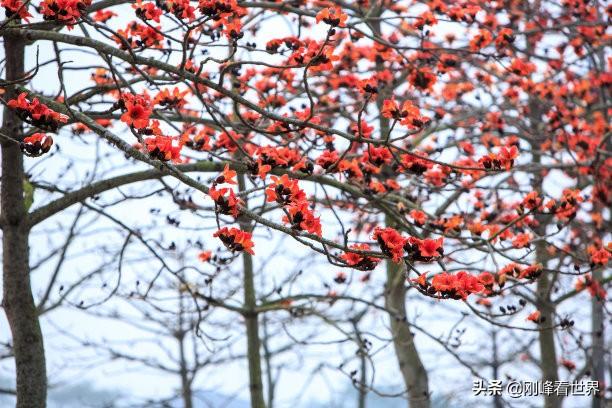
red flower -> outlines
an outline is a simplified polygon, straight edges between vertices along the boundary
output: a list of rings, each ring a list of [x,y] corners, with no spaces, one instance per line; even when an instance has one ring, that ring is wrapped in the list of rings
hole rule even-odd
[[[248,253],[254,255],[253,247],[254,245],[251,238],[253,236],[249,233],[233,227],[228,229],[226,226],[214,233],[213,237],[218,237],[229,250],[233,252],[238,252],[243,251]]]
[[[419,157],[415,154],[403,154],[401,157],[401,165],[400,170],[404,170],[409,171],[418,175],[422,174],[433,167],[432,163]],[[421,153],[425,157],[425,153]]]
[[[320,221],[320,218],[315,216],[309,208],[309,204],[305,201],[299,201],[301,202],[291,203],[287,209],[288,215],[283,218],[283,221],[291,224],[293,229],[300,231],[305,231],[320,236],[322,233]]]
[[[429,239],[421,240],[415,237],[409,237],[405,245],[405,248],[408,252],[411,259],[415,261],[431,262],[435,258],[437,258],[443,255],[443,237],[436,239]]]
[[[146,149],[151,157],[163,161],[169,161],[167,160],[177,161],[180,157],[180,151],[182,146],[176,142],[174,138],[166,136],[157,136],[153,137],[145,138]]]
[[[243,201],[236,197],[234,191],[228,188],[223,188],[217,191],[214,185],[209,190],[208,194],[215,202],[217,211],[222,214],[231,215],[236,218],[239,213],[239,206]],[[229,193],[226,197],[226,195],[229,191]]]
[[[347,252],[340,257],[346,261],[347,265],[351,266],[356,269],[360,270],[365,271],[373,270],[377,265],[380,261],[380,259],[368,256],[364,256],[351,252]],[[363,243],[365,244],[353,244],[348,248],[358,250],[365,251],[370,251],[370,245]]]
[[[442,255],[443,250],[442,252],[443,238],[441,237],[437,239],[426,239],[420,242],[419,242],[418,246],[421,257],[437,257]]]
[[[388,148],[384,147],[377,147],[369,146],[364,152],[361,160],[365,163],[370,163],[374,165],[379,167],[385,164],[389,164],[393,159],[392,155]]]
[[[479,298],[476,302],[476,303],[485,307],[489,308],[492,306],[492,302],[489,299],[485,298]]]
[[[364,176],[362,171],[359,165],[359,162],[355,159],[350,161],[346,160],[341,160],[338,166],[338,170],[345,173],[348,178],[352,179],[361,180]]]
[[[576,368],[576,364],[572,361],[567,359],[562,358],[560,361],[560,364],[564,366],[567,370],[571,372],[572,371]]]
[[[200,261],[205,262],[209,262],[212,258],[212,252],[208,250],[209,251],[203,251],[199,253],[198,257]]]
[[[143,4],[142,0],[137,0],[135,5],[133,3],[132,8],[136,10],[136,15],[145,21],[152,20],[158,23],[160,22],[160,17],[163,13],[163,11],[157,7],[156,7],[154,3],[150,2]]]
[[[424,212],[419,210],[414,209],[410,211],[410,216],[414,221],[417,225],[421,226],[425,224],[427,220],[427,216]]]
[[[526,319],[526,320],[531,321],[537,324],[538,324],[544,321],[541,319],[541,315],[540,311],[537,310],[528,315],[528,316]]]
[[[487,272],[482,272],[478,277],[480,283],[489,288],[493,286],[495,282],[495,278],[494,277],[491,273]]]
[[[305,192],[299,188],[297,180],[289,178],[288,174],[283,174],[280,178],[275,176],[270,177],[274,183],[269,185],[265,192],[268,202],[277,202],[281,204],[297,203],[306,200]]]
[[[528,246],[529,246],[532,237],[530,233],[521,233],[523,234],[519,234],[513,239],[512,243],[515,248],[522,248]]]
[[[119,16],[114,12],[110,10],[98,10],[93,16],[93,20],[97,22],[104,23],[106,22],[113,17]]]
[[[539,196],[538,192],[534,191],[532,192],[531,192],[523,199],[522,204],[524,207],[530,210],[534,209],[539,207],[542,201],[540,197]]]
[[[493,39],[492,34],[487,30],[481,29],[477,35],[473,37],[469,44],[471,51],[479,51],[480,49],[485,47],[491,43]]]
[[[43,0],[40,4],[40,12],[45,20],[53,20],[68,25],[70,29],[78,22],[88,6],[91,5],[91,0]]]
[[[20,145],[22,152],[26,155],[30,157],[36,157],[48,152],[53,144],[53,138],[43,133],[34,133],[32,136],[26,137]]]
[[[606,298],[607,294],[604,288],[600,285],[599,281],[592,279],[591,274],[588,274],[583,277],[578,279],[575,285],[576,291],[581,291],[587,288],[592,298],[596,298],[595,297],[602,300]]]
[[[242,28],[242,25],[239,19],[235,18],[230,22],[226,22],[223,32],[228,39],[233,40],[237,40],[243,37],[244,33],[241,32]]]
[[[345,23],[348,17],[345,13],[343,13],[340,7],[337,6],[333,8],[331,7],[323,9],[316,15],[316,22],[324,21],[327,24],[333,27],[345,27]]]
[[[414,86],[419,89],[424,91],[428,91],[432,90],[434,84],[436,83],[437,79],[436,75],[432,72],[430,68],[426,67],[421,67],[419,68],[413,69],[411,73],[408,78],[409,82]]]
[[[27,95],[24,91],[15,99],[9,100],[7,104],[9,108],[14,109],[21,119],[37,127],[51,131],[56,131],[61,123],[66,123],[68,118],[67,116],[54,111],[43,104],[36,98],[31,101],[27,100]]]
[[[236,184],[236,181],[234,179],[237,175],[236,171],[230,169],[229,164],[226,164],[223,171],[222,175],[219,176],[215,181],[216,184],[221,184],[225,183],[230,184]]]
[[[407,242],[407,238],[403,237],[393,228],[382,228],[376,227],[372,238],[377,240],[382,250],[386,255],[391,256],[394,262],[400,262],[404,254],[404,246]]]
[[[420,275],[416,278],[410,280],[416,283],[421,287],[421,289],[425,290],[429,287],[429,283],[427,280],[427,273],[424,273]]]
[[[137,129],[145,129],[149,124],[149,118],[152,112],[150,105],[148,96],[135,95],[129,94],[124,94],[123,105],[127,111],[121,116],[121,121],[125,123],[129,126],[132,126]]]
[[[589,246],[587,250],[591,258],[591,262],[596,265],[606,265],[609,261],[611,256],[609,251],[604,248],[598,248],[595,246]]]
[[[540,264],[535,264],[520,270],[518,277],[520,279],[528,279],[533,280],[537,278],[541,275],[543,266]]]
[[[433,277],[431,285],[433,291],[438,293],[445,298],[466,300],[469,295],[482,292],[484,290],[484,286],[479,282],[479,278],[464,271],[460,271],[455,275],[449,274],[445,272],[437,275]]]
[[[171,92],[166,88],[157,93],[157,94],[153,100],[153,104],[163,106],[161,107],[172,109],[178,109],[182,108],[187,102],[184,97],[189,93],[189,90],[180,91],[178,87],[175,87]]]
[[[456,277],[447,273],[440,273],[433,277],[431,285],[436,292],[446,293],[454,290]]]
[[[7,18],[9,18],[16,14],[17,14],[19,18],[23,19],[27,22],[29,22],[29,17],[33,17],[28,11],[28,6],[23,1],[19,0],[3,0],[0,2],[0,6],[5,7],[6,11],[5,13]]]

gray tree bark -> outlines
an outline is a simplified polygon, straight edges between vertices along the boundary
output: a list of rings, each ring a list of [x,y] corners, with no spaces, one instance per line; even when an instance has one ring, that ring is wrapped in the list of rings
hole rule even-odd
[[[396,264],[391,261],[387,261],[387,284],[385,290],[385,305],[389,312],[394,347],[399,366],[408,394],[410,408],[430,408],[430,399],[428,385],[428,376],[414,343],[414,336],[407,321],[405,303],[406,293],[404,281],[405,279],[403,269],[400,264]]]
[[[244,303],[244,308],[247,310],[244,316],[246,328],[247,344],[247,355],[249,370],[249,384],[251,404],[251,408],[265,408],[262,377],[261,358],[261,343],[259,333],[259,327],[258,316],[256,312],[256,295],[254,283],[254,273],[252,256],[244,251],[242,255],[243,261]],[[250,232],[251,229],[249,221],[240,217],[239,222],[242,230]],[[246,188],[244,174],[238,175],[239,190],[243,192]]]
[[[604,408],[606,404],[605,397],[605,329],[604,306],[604,302],[596,296],[592,298],[591,330],[592,346],[591,358],[592,368],[592,380],[599,382],[599,388],[600,392],[593,395],[592,404],[592,408]],[[603,276],[601,267],[593,272],[593,280],[601,281]]]
[[[23,156],[17,141],[23,139],[23,132],[21,120],[12,110],[4,108],[2,134],[14,140],[2,139],[2,175],[0,191],[0,222],[3,232],[3,296],[2,303],[11,331],[16,370],[16,386],[17,408],[44,408],[46,404],[47,379],[43,339],[36,307],[32,293],[29,272],[29,248],[28,243],[29,231],[23,191],[24,174],[23,163]],[[5,36],[4,47],[6,60],[6,81],[14,81],[23,77],[24,67],[24,53],[25,45],[21,39]],[[9,86],[5,95],[6,100],[15,97],[15,90]]]

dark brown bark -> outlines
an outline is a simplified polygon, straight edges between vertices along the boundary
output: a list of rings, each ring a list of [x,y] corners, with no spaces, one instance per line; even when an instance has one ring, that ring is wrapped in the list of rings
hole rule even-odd
[[[42,334],[31,289],[29,270],[29,252],[28,241],[29,231],[23,193],[24,172],[23,167],[23,157],[18,143],[14,141],[2,140],[2,175],[0,193],[0,202],[1,210],[0,221],[3,231],[3,297],[2,304],[11,330],[16,369],[16,386],[17,408],[45,408],[47,383],[45,358]],[[24,69],[24,43],[18,38],[5,37],[4,45],[6,58],[6,80],[10,81],[22,78]],[[13,111],[4,109],[2,133],[15,140],[20,140],[23,136],[21,121]],[[15,93],[12,87],[8,87],[4,98],[12,99]]]

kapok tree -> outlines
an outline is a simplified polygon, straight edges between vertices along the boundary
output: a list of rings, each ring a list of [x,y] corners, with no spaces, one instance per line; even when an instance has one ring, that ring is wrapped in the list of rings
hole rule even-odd
[[[4,46],[2,153],[3,304],[13,337],[19,407],[45,406],[46,378],[43,339],[29,279],[28,234],[33,227],[70,206],[126,184],[170,176],[201,193],[196,199],[214,204],[218,239],[235,258],[243,257],[245,306],[255,311],[256,299],[252,282],[252,258],[262,246],[252,235],[255,227],[289,235],[299,244],[326,257],[331,265],[376,274],[383,260],[387,265],[386,307],[389,312],[398,360],[412,407],[429,406],[427,375],[406,322],[406,284],[427,296],[449,302],[467,302],[481,318],[496,319],[485,309],[489,298],[527,287],[536,307],[543,379],[558,379],[554,331],[570,326],[556,315],[552,292],[572,293],[575,278],[592,294],[599,336],[593,338],[593,377],[603,381],[603,302],[610,277],[603,274],[610,258],[609,213],[611,172],[609,102],[611,85],[608,24],[612,10],[599,1],[352,1],[239,2],[230,0],[132,2],[120,0],[45,0],[36,5],[22,0],[2,0],[7,17],[0,25]],[[30,209],[24,189],[24,156],[43,161],[70,133],[89,138],[101,138],[128,159],[151,167],[68,190]],[[249,342],[252,406],[263,406],[257,340]],[[251,313],[246,331],[258,332],[257,313]],[[34,87],[47,68],[56,77]],[[207,182],[193,174],[199,171],[218,174]],[[87,70],[89,82],[73,81],[73,75]],[[289,21],[287,33],[279,33],[277,21]],[[560,401],[548,396],[546,406],[558,406]]]

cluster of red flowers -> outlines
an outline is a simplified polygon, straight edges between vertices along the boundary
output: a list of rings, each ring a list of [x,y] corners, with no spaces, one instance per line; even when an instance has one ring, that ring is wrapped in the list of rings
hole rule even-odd
[[[235,252],[243,251],[248,253],[254,255],[253,249],[254,245],[251,233],[233,227],[231,228],[223,227],[214,233],[212,237],[218,237],[222,242],[230,251]]]
[[[0,5],[6,9],[5,12],[6,17],[9,18],[16,14],[19,18],[23,19],[27,22],[29,21],[29,17],[33,17],[28,11],[28,6],[21,0],[1,0]]]
[[[382,250],[386,255],[391,256],[394,262],[400,262],[405,252],[411,261],[430,262],[443,255],[443,238],[432,239],[428,238],[422,240],[415,237],[404,237],[394,229],[389,227],[385,228],[376,227],[374,231],[373,237],[379,244]]]
[[[580,190],[575,189],[564,189],[558,204],[555,200],[551,200],[546,203],[546,208],[557,217],[562,220],[571,220],[576,214],[579,204],[585,200],[581,195]]]
[[[237,141],[241,139],[245,138],[245,136],[234,131],[230,130],[229,132],[221,132],[218,136],[213,146],[215,150],[216,149],[227,149],[227,151],[231,153],[235,152],[238,148]]]
[[[91,5],[91,0],[43,0],[40,5],[40,12],[45,20],[52,20],[69,26],[69,29],[79,21],[84,13],[87,7]]]
[[[518,156],[518,148],[514,145],[510,147],[501,147],[497,154],[491,153],[479,159],[479,163],[486,169],[503,170],[501,169],[509,170],[514,165],[514,161]]]
[[[403,237],[399,232],[392,228],[384,228],[376,227],[372,238],[378,242],[382,252],[391,257],[394,262],[400,262],[404,255],[404,246],[407,242],[407,238]]]
[[[524,267],[518,264],[514,263],[510,263],[501,269],[497,275],[497,282],[500,286],[500,287],[504,285],[508,276],[512,277],[516,279],[522,279],[535,280],[541,275],[543,268],[542,264],[537,264]]]
[[[148,153],[152,158],[164,161],[173,161],[175,162],[180,161],[180,153],[182,146],[180,142],[174,137],[159,135],[154,135],[156,136],[149,137],[144,140],[146,149]]]
[[[352,252],[347,252],[341,256],[349,266],[362,271],[368,271],[373,270],[377,266],[381,259],[369,256],[362,255]],[[370,251],[371,249],[369,245],[364,243],[365,244],[353,244],[348,248],[361,251]]]
[[[345,27],[345,23],[348,18],[347,14],[343,13],[342,9],[339,6],[322,9],[316,16],[316,21],[318,24],[321,20],[332,27]]]
[[[193,126],[186,131],[182,134],[181,138],[186,146],[197,151],[207,151],[211,150],[210,139],[217,133],[214,129],[205,126],[200,128]]]
[[[590,256],[592,265],[597,265],[602,265],[600,266],[606,265],[609,261],[611,257],[611,253],[609,249],[600,247],[595,245],[592,245],[587,248],[587,252]]]
[[[513,247],[516,248],[520,248],[529,247],[531,241],[533,237],[530,233],[520,233],[522,234],[517,234],[514,238],[512,242]]]
[[[185,97],[189,92],[189,90],[185,90],[181,91],[178,87],[174,87],[172,91],[166,88],[163,89],[157,93],[153,100],[153,104],[161,106],[162,108],[173,109],[182,109],[187,102]]]
[[[34,98],[31,102],[27,98],[27,93],[22,93],[15,99],[8,101],[8,107],[15,110],[19,117],[24,121],[42,129],[54,132],[57,130],[61,123],[66,123],[68,118],[68,117],[49,108],[38,100],[38,98]]]
[[[430,262],[437,258],[441,257],[443,254],[443,237],[432,239],[427,238],[422,240],[414,237],[409,237],[406,244],[404,246],[411,260],[425,262]]]
[[[286,173],[280,177],[271,176],[273,183],[269,185],[265,192],[268,202],[276,202],[282,206],[286,213],[282,221],[291,224],[292,228],[301,231],[305,231],[321,236],[321,226],[319,217],[315,217],[306,198],[304,191],[299,188],[298,181],[294,179],[290,179]]]
[[[242,16],[246,13],[245,9],[239,6],[236,0],[199,0],[199,6],[200,12],[205,15],[211,17],[215,20],[217,20],[228,17],[232,15]]]
[[[304,40],[304,44],[292,53],[288,59],[287,63],[293,65],[307,65],[311,71],[317,72],[331,70],[333,66],[332,63],[340,59],[339,55],[334,55],[334,47],[312,40]]]
[[[133,9],[134,7],[136,16],[145,21],[152,20],[160,24],[160,18],[163,14],[163,11],[159,8],[152,2],[143,3],[142,0],[137,0],[135,5],[134,3],[132,6]]]
[[[246,14],[246,10],[238,5],[236,0],[199,0],[199,9],[202,14],[211,18],[215,21],[217,27],[223,26],[223,32],[228,39],[235,40],[242,38],[243,34],[241,31],[242,28],[241,19]]]
[[[109,20],[114,17],[118,16],[118,14],[110,10],[98,10],[94,13],[93,17],[93,21],[103,23],[107,22]]]
[[[266,51],[273,54],[279,51],[280,46],[284,44],[289,50],[297,50],[303,43],[296,37],[286,37],[284,38],[272,39],[266,43]]]
[[[528,315],[526,319],[526,320],[531,321],[537,324],[542,323],[545,321],[545,318],[541,316],[541,312],[537,310]]]
[[[408,171],[415,174],[420,175],[433,168],[433,163],[420,157],[425,157],[425,153],[415,152],[412,154],[404,154],[400,157],[401,161],[400,170]]]
[[[266,174],[270,172],[274,168],[284,168],[284,169],[292,167],[292,171],[304,171],[307,173],[312,173],[313,169],[313,164],[309,162],[307,163],[303,160],[301,155],[298,150],[285,147],[263,146],[265,147],[259,147],[254,151],[255,161],[251,163],[250,168],[252,174],[257,174],[261,179],[265,179]]]
[[[119,101],[119,107],[125,111],[121,117],[121,121],[137,129],[145,129],[149,124],[149,119],[152,113],[152,108],[149,96],[147,94],[139,95],[134,95],[130,93],[124,93]]]
[[[437,80],[436,74],[428,67],[417,67],[413,68],[408,77],[409,83],[419,90],[428,92],[432,90]]]
[[[159,26],[155,27],[155,28],[149,25],[138,24],[137,22],[133,21],[124,29],[117,30],[117,34],[113,37],[115,42],[119,45],[120,49],[126,50],[130,49],[149,48],[162,48],[162,43],[164,38],[160,30]]]
[[[464,271],[454,274],[444,272],[436,275],[432,278],[431,283],[427,281],[425,273],[418,277],[420,278],[413,279],[423,291],[431,295],[436,295],[445,298],[458,300],[459,299],[466,300],[469,295],[479,293],[485,291],[485,286],[481,281],[479,277],[470,274]]]
[[[53,138],[43,133],[35,133],[30,136],[25,138],[20,144],[20,147],[23,153],[31,157],[37,157],[48,152],[53,144]]]
[[[385,100],[381,112],[384,117],[400,121],[401,124],[406,126],[411,129],[419,129],[425,126],[430,122],[430,118],[426,116],[422,116],[418,107],[408,100],[402,103],[401,109],[395,100],[391,99],[392,100]]]
[[[235,218],[239,215],[239,206],[243,201],[236,197],[236,196],[232,188],[225,188],[217,189],[217,184],[227,184],[234,185],[237,183],[234,179],[236,176],[236,172],[230,169],[228,164],[226,165],[222,174],[214,181],[212,186],[209,190],[208,195],[212,198],[215,203],[216,211],[222,214],[231,215]]]
[[[192,22],[195,18],[195,8],[190,5],[190,0],[168,0],[164,1],[160,0],[156,0],[156,2],[160,8],[164,11],[168,12],[180,19],[185,19]]]
[[[528,210],[532,210],[539,209],[542,202],[542,200],[539,196],[538,192],[534,191],[530,193],[526,196],[525,196],[521,204],[522,209],[523,208],[527,208]]]
[[[592,278],[592,274],[588,274],[583,277],[579,278],[576,282],[575,287],[576,291],[581,291],[585,289],[588,289],[590,295],[595,298],[595,297],[603,301],[607,296],[606,290],[601,286],[600,282]]]

